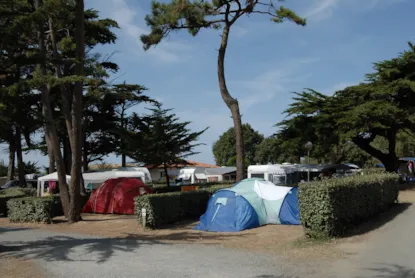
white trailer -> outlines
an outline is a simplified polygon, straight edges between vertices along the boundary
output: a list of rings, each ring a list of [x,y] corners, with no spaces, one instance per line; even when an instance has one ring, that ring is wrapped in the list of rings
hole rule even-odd
[[[299,183],[299,174],[296,170],[296,167],[297,166],[285,163],[283,164],[256,165],[250,165],[248,168],[248,178],[262,178],[273,183],[277,185],[285,184],[290,185]]]
[[[185,185],[195,184],[200,183],[206,183],[207,181],[207,177],[205,174],[205,168],[199,167],[193,167],[191,168],[184,168],[179,171],[179,175],[176,178],[176,184]]]

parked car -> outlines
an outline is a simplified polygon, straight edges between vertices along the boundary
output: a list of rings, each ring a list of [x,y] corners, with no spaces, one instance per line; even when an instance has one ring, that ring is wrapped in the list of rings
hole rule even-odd
[[[18,180],[11,180],[7,182],[7,183],[0,187],[0,190],[3,190],[13,188],[20,188],[20,185]],[[28,185],[24,188],[37,188],[37,180],[26,180],[26,185]]]

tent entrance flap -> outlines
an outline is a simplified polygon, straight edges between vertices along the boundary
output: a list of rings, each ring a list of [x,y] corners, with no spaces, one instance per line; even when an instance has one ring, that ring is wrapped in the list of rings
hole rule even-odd
[[[210,231],[209,230],[213,222],[214,221],[217,214],[221,206],[221,203],[217,203],[217,208],[210,222],[208,227],[207,227],[206,231]]]

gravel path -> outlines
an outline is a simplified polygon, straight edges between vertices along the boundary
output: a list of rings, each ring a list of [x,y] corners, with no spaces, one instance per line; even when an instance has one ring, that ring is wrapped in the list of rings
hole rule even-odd
[[[332,277],[345,278],[361,278],[372,277],[395,278],[415,278],[415,204],[412,204],[403,212],[390,222],[388,223],[366,241],[357,245],[357,249],[351,251],[358,253],[346,260],[336,262],[333,266],[336,274]]]
[[[263,255],[203,245],[175,245],[155,243],[128,239],[114,239],[70,234],[52,233],[48,231],[16,228],[0,228],[0,256],[10,256],[29,259],[42,267],[45,271],[45,277],[133,277],[277,277],[281,278],[306,277],[322,277],[311,269],[318,268],[315,264],[309,265],[301,265],[285,262],[281,259],[268,257]]]

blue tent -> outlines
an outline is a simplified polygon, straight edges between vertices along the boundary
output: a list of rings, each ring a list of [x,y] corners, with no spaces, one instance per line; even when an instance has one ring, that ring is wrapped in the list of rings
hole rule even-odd
[[[297,192],[297,188],[277,186],[270,182],[262,179],[246,179],[227,189],[219,190],[210,198],[206,212],[200,217],[200,223],[194,228],[197,230],[223,232],[235,232],[253,228],[268,224],[283,224],[300,225],[300,219]]]

